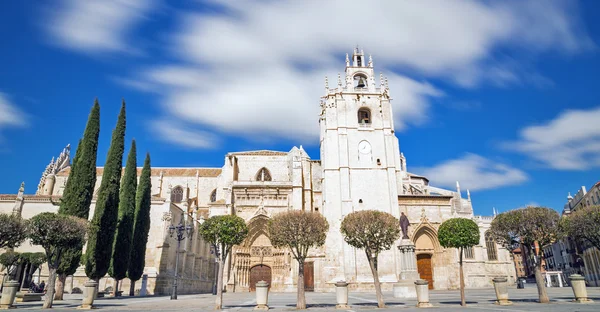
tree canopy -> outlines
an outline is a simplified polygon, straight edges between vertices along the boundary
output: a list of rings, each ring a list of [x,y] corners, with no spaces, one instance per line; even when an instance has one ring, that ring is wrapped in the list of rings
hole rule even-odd
[[[290,249],[294,257],[299,262],[299,270],[297,288],[298,294],[297,309],[306,309],[306,304],[304,290],[304,263],[310,248],[321,246],[325,243],[326,236],[329,226],[325,218],[320,214],[316,212],[309,212],[298,210],[292,210],[275,215],[269,222],[268,228],[270,241],[274,247],[284,247]]]
[[[561,231],[570,237],[575,239],[585,241],[597,248],[600,249],[600,206],[588,206],[580,208],[568,215],[562,218],[560,224]]]
[[[0,213],[0,249],[7,248],[13,248],[17,247],[27,238],[28,232],[28,226],[29,222],[16,215],[12,215],[8,214]]]
[[[444,221],[438,230],[438,239],[441,245],[446,248],[461,248],[470,247],[478,244],[480,240],[480,235],[479,228],[473,220],[464,218],[452,218]]]
[[[9,278],[12,280],[16,278],[16,271],[15,266],[19,264],[23,259],[20,253],[12,251],[9,250],[1,254],[0,255],[0,264],[4,266],[6,268]]]
[[[378,303],[378,307],[382,308],[385,307],[377,270],[378,256],[382,251],[389,250],[395,242],[400,236],[399,220],[389,213],[372,210],[365,210],[349,213],[343,220],[341,226],[341,231],[346,242],[351,246],[364,250],[373,274]]]

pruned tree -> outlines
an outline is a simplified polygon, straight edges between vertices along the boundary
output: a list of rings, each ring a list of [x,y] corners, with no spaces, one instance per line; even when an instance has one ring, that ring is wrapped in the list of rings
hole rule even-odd
[[[459,252],[460,287],[461,302],[461,306],[466,306],[463,266],[463,262],[464,248],[475,246],[480,242],[480,234],[478,225],[473,220],[464,218],[453,218],[447,220],[442,223],[438,230],[438,239],[441,245],[445,248],[457,248]]]
[[[135,282],[141,278],[145,265],[145,258],[146,248],[150,226],[151,192],[151,165],[150,156],[147,152],[136,193],[136,202],[134,218],[132,245],[130,251],[127,273],[127,277],[131,280],[129,295],[133,297],[135,288]]]
[[[310,248],[322,246],[325,242],[326,236],[329,226],[327,220],[320,214],[316,212],[309,212],[297,210],[292,210],[275,215],[269,222],[268,227],[269,237],[273,246],[279,248],[283,247],[289,248],[295,258],[298,262],[297,304],[297,309],[306,309],[306,303],[304,287],[304,265]]]
[[[45,251],[49,272],[49,278],[47,287],[46,296],[43,306],[44,309],[51,308],[54,298],[55,284],[57,273],[57,268],[59,267],[64,250],[71,246],[84,243],[88,227],[88,222],[86,220],[72,216],[63,215],[46,212],[37,215],[31,218],[31,228],[29,236],[33,245],[41,245]]]
[[[27,238],[28,230],[28,221],[19,217],[21,216],[0,213],[0,249],[7,248],[13,248],[17,247]]]
[[[100,108],[98,99],[95,99],[83,134],[83,138],[79,141],[63,194],[60,201],[58,213],[62,214],[75,216],[79,218],[88,219],[96,181],[96,167],[98,140],[100,129]],[[83,245],[73,246],[63,252],[61,263],[57,270],[58,278],[56,288],[55,300],[62,300],[67,276],[74,274],[80,265]]]
[[[221,216],[214,216],[209,218],[200,226],[199,233],[207,243],[211,244],[214,249],[219,265],[217,280],[216,310],[222,309],[222,291],[223,285],[224,263],[234,245],[242,244],[248,233],[248,227],[243,219],[234,215],[223,215]]]
[[[6,268],[9,281],[10,280],[15,280],[17,271],[16,268],[20,263],[23,259],[20,253],[9,250],[2,254],[0,254],[0,264],[4,266]]]
[[[600,206],[589,206],[580,208],[568,215],[561,218],[560,227],[562,234],[580,241],[584,241],[597,248],[600,249]]]
[[[385,212],[370,210],[364,210],[351,213],[344,218],[341,225],[341,231],[346,242],[351,246],[364,250],[374,279],[374,284],[379,308],[385,307],[378,274],[378,256],[382,251],[389,250],[397,239],[400,237],[399,221],[392,215]]]
[[[544,207],[530,207],[513,210],[499,214],[491,223],[490,232],[497,241],[505,246],[519,242],[534,265],[534,271],[540,303],[548,303],[549,299],[547,293],[544,280],[541,273],[541,261],[543,257],[543,250],[541,247],[554,242],[558,236],[559,230],[559,215],[555,210]]]
[[[134,221],[134,217],[136,201],[137,177],[137,157],[135,140],[132,140],[131,146],[128,157],[122,183],[120,190],[119,211],[117,224],[117,228],[113,245],[113,252],[111,261],[111,265],[109,269],[109,275],[115,279],[114,296],[117,296],[119,292],[119,281],[126,277],[130,258]]]
[[[33,253],[27,252],[21,254],[22,261],[27,264],[25,274],[26,275],[23,279],[22,283],[21,288],[28,287],[23,283],[26,281],[31,281],[36,270],[38,270],[40,267],[46,260],[45,254],[41,252],[35,252]]]
[[[122,162],[124,150],[124,141],[126,125],[126,121],[125,102],[123,101],[115,129],[112,134],[112,138],[103,172],[102,179],[98,192],[94,213],[90,226],[89,239],[86,250],[86,259],[85,271],[87,276],[91,279],[97,281],[107,274],[111,262],[112,250],[118,215],[119,197],[120,185],[122,170]]]

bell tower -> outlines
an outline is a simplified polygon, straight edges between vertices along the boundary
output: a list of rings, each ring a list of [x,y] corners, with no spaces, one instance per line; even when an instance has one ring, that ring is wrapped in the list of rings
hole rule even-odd
[[[387,212],[399,218],[398,195],[402,188],[402,170],[398,140],[395,135],[393,117],[387,80],[380,74],[377,85],[371,56],[367,58],[362,50],[355,48],[351,58],[347,53],[345,64],[345,77],[338,74],[336,87],[330,88],[326,77],[325,95],[321,99],[320,132],[320,143],[323,184],[323,205],[322,212],[330,223],[327,246],[345,246],[338,251],[329,255],[331,263],[337,263],[336,275],[331,278],[342,278],[349,282],[372,278],[364,255],[356,255],[356,251],[344,242],[339,230],[341,222],[346,215],[352,212],[362,210],[377,210]],[[394,251],[390,251],[390,261],[381,262],[380,275],[382,280],[391,281],[397,279]]]

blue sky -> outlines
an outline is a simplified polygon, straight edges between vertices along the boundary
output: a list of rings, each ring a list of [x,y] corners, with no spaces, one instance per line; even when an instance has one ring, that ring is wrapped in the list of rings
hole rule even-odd
[[[312,158],[318,158],[318,109],[326,75],[332,84],[343,70],[345,54],[358,44],[373,57],[376,71],[389,77],[398,137],[410,171],[428,176],[434,185],[453,188],[457,179],[463,190],[470,189],[476,214],[491,214],[494,206],[500,211],[535,203],[561,210],[569,193],[600,180],[600,94],[599,81],[600,5],[597,1],[386,1],[376,2],[354,1],[194,1],[126,0],[41,2],[31,1],[1,1],[0,14],[0,193],[15,193],[23,180],[28,194],[35,192],[40,175],[52,157],[57,156],[67,143],[76,144],[83,131],[92,102],[97,96],[101,105],[101,128],[98,165],[102,167],[122,97],[128,104],[127,139],[137,139],[140,163],[146,150],[151,153],[153,166],[222,166],[226,152],[256,149],[288,150],[301,143]]]

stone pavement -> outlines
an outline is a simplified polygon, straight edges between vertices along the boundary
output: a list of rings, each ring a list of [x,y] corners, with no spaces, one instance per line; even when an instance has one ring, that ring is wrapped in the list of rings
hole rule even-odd
[[[467,307],[460,307],[460,295],[458,291],[430,291],[431,302],[436,307],[426,310],[447,311],[583,311],[600,311],[600,288],[588,288],[588,294],[595,302],[591,304],[582,304],[572,303],[573,294],[571,288],[549,288],[548,293],[551,300],[551,304],[540,304],[536,302],[537,292],[533,284],[524,289],[509,288],[510,299],[515,304],[511,306],[500,306],[494,305],[495,294],[493,289],[466,289]],[[107,311],[176,311],[180,312],[191,311],[213,311],[215,296],[208,294],[199,295],[180,295],[178,300],[170,300],[168,296],[154,297],[135,297],[105,298],[96,300],[96,304],[99,309]],[[342,311],[425,311],[415,308],[416,300],[394,299],[391,293],[384,293],[387,309],[376,309],[375,293],[350,293],[349,298],[351,309]],[[252,311],[255,305],[254,293],[225,293],[224,298],[224,311]],[[308,311],[335,311],[335,293],[307,293]],[[269,298],[270,311],[295,311],[296,293],[270,293]],[[55,302],[54,309],[61,311],[68,310],[73,311],[81,302],[81,295],[65,295],[66,300]],[[17,310],[34,311],[39,311],[41,307],[41,302],[28,302],[26,303],[17,303]]]

